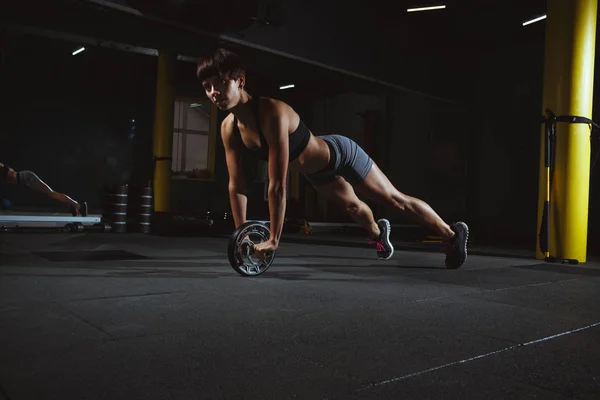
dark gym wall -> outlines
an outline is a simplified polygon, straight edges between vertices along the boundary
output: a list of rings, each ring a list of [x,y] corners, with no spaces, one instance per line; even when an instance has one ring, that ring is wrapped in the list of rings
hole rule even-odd
[[[468,108],[455,113],[451,107],[435,101],[377,86],[371,86],[363,92],[354,87],[338,95],[281,95],[282,100],[288,97],[319,134],[319,117],[310,111],[332,98],[346,98],[346,103],[356,100],[363,109],[377,111],[385,124],[378,124],[379,151],[387,155],[388,174],[401,189],[429,201],[448,218],[461,217],[452,208],[452,199],[444,198],[446,180],[429,169],[438,156],[443,156],[443,142],[438,153],[427,147],[432,139],[469,137],[464,149],[468,152],[467,210],[466,215],[478,236],[511,241],[517,240],[534,243],[537,232],[536,221],[541,99],[544,44],[542,39],[468,55],[468,49],[454,56],[445,73],[433,56],[404,60],[404,65],[425,66],[419,76],[397,72],[400,83],[430,79],[429,86],[423,88],[454,94]],[[73,43],[12,34],[7,34],[0,74],[2,82],[1,161],[18,169],[33,169],[54,188],[99,206],[103,184],[129,182],[142,184],[152,176],[152,129],[155,96],[156,58],[112,50],[90,49],[75,58],[70,53],[77,47]],[[210,207],[225,209],[227,175],[222,156],[222,144],[217,140],[217,178],[215,182],[179,182],[173,185],[173,204],[183,212],[199,212]],[[180,62],[178,66],[178,92],[188,95],[197,91],[193,84],[193,65]],[[55,207],[48,200],[15,190],[9,196],[17,205]],[[590,209],[590,233],[597,232],[600,220],[593,207],[600,195],[593,179]],[[345,116],[343,106],[336,114],[340,133],[363,129],[355,126],[345,129],[345,125],[359,122],[356,116]],[[265,202],[259,199],[261,186],[256,184],[252,209],[257,215],[265,212]],[[136,137],[129,140],[129,120],[136,117]],[[382,98],[374,103],[360,103],[365,98]],[[290,48],[288,52],[293,53],[301,48]],[[438,60],[452,55],[443,53]],[[224,196],[216,200],[214,193]]]
[[[100,207],[102,185],[119,183],[142,184],[152,177],[152,130],[155,96],[156,58],[113,50],[89,49],[77,56],[70,55],[77,46],[67,42],[13,34],[8,37],[2,68],[4,113],[2,142],[3,162],[17,169],[30,169],[36,172],[54,188],[89,202],[94,207]],[[448,184],[448,176],[438,176],[442,168],[433,168],[443,155],[443,145],[454,144],[473,127],[469,117],[478,118],[478,113],[466,114],[463,108],[402,91],[387,91],[380,87],[370,87],[371,93],[347,92],[322,98],[308,94],[290,100],[317,134],[338,133],[350,136],[364,146],[364,120],[355,113],[376,112],[379,120],[376,133],[380,152],[385,156],[388,176],[401,190],[430,202],[445,217],[459,216],[461,209],[452,206],[454,187]],[[527,207],[515,207],[514,200],[526,180],[536,179],[537,152],[520,171],[519,163],[527,162],[527,157],[516,155],[515,151],[526,151],[527,146],[513,146],[515,139],[537,150],[537,136],[527,133],[538,114],[539,88],[531,87],[541,75],[533,66],[538,62],[535,43],[517,53],[511,48],[486,55],[473,82],[462,81],[466,93],[477,82],[476,103],[483,104],[481,130],[475,130],[470,144],[477,143],[472,170],[478,173],[469,182],[473,197],[471,213],[477,218],[502,226],[507,219],[503,213],[518,209],[521,217],[527,219]],[[227,173],[222,157],[222,143],[218,139],[215,181],[174,181],[172,188],[173,211],[193,214],[210,210],[217,213],[226,212],[226,187]],[[178,62],[175,73],[176,94],[186,96],[204,96],[194,78],[194,64]],[[12,199],[15,204],[53,206],[47,199],[14,189]],[[260,183],[255,183],[248,213],[259,216],[267,212],[262,196]],[[130,118],[136,118],[136,136],[131,140],[129,136]],[[529,202],[529,213],[535,212],[535,185],[528,191],[534,195]],[[400,216],[387,209],[384,213],[393,219]],[[515,66],[510,61],[514,56],[522,61]],[[286,93],[278,92],[280,98],[286,100]],[[529,128],[522,123],[522,119],[529,120]],[[441,153],[433,151],[441,143]]]
[[[544,38],[506,47],[500,47],[481,54],[475,70],[476,87],[474,95],[480,120],[479,128],[471,138],[472,147],[469,160],[471,164],[470,173],[469,208],[474,230],[480,238],[511,243],[525,243],[535,247],[539,228],[537,224],[537,212],[541,124],[545,44]],[[598,210],[600,195],[600,176],[597,164],[592,171],[590,186],[589,228],[589,245],[593,247],[600,237],[600,214]],[[595,95],[592,119],[598,122],[598,63],[596,63]],[[599,148],[597,138],[600,133],[596,131],[592,137],[592,157]]]
[[[479,128],[472,134],[471,169],[472,177],[470,209],[480,235],[489,237],[535,242],[536,232],[540,139],[541,129],[544,50],[544,41],[530,41],[517,46],[496,49],[482,54],[479,60],[474,78],[476,89],[474,93],[479,117]]]
[[[152,127],[154,108],[156,58],[93,47],[73,58],[70,53],[76,47],[74,43],[28,36],[13,39],[9,33],[5,55],[4,76],[11,81],[12,87],[3,98],[10,106],[13,93],[32,93],[40,80],[45,83],[47,92],[53,93],[53,121],[46,117],[45,134],[40,133],[38,117],[45,112],[39,108],[21,107],[23,118],[33,122],[27,129],[27,138],[36,138],[35,142],[49,141],[51,146],[28,144],[45,154],[32,157],[32,152],[18,152],[3,161],[19,169],[40,170],[40,174],[53,188],[86,200],[93,206],[100,206],[102,185],[116,183],[143,183],[152,176]],[[233,35],[242,39],[358,72],[396,81],[427,91],[434,89],[435,82],[447,80],[445,76],[428,72],[437,65],[429,56],[405,58],[400,64],[392,62],[399,55],[395,53],[410,37],[381,40],[369,26],[377,26],[374,14],[360,13],[366,30],[349,29],[350,20],[340,20],[338,7],[324,8],[322,2],[281,2],[286,24],[266,27],[256,23],[252,28]],[[222,158],[222,144],[217,141],[216,181],[177,181],[172,184],[172,205],[181,212],[223,207],[223,202],[205,194],[222,192],[226,171]],[[406,97],[406,104],[401,100],[393,101],[395,112],[390,113],[387,105],[359,108],[354,111],[378,112],[378,145],[390,148],[379,133],[388,134],[380,121],[392,114],[403,120],[413,115],[414,100],[401,92],[392,96]],[[192,64],[178,62],[177,67],[177,94],[192,95],[195,91]],[[45,59],[65,73],[49,77],[50,72],[32,78],[20,64],[33,65],[38,59]],[[343,124],[361,123],[357,116],[347,117],[343,109],[331,116],[341,125],[335,130],[345,135],[354,130],[362,131],[362,127],[346,128]],[[16,190],[12,194],[16,204],[52,206],[46,199]],[[311,109],[310,104],[328,96],[308,91],[293,103],[301,111]],[[400,145],[407,156],[401,159],[405,164],[415,152],[411,152],[411,131],[402,126],[400,132],[405,137]],[[200,52],[191,36],[181,36],[177,45],[180,51],[196,54]],[[139,116],[136,120],[136,139],[128,140],[128,122],[134,110]],[[265,213],[265,202],[252,199],[250,210]],[[381,96],[382,86],[373,86],[367,95],[358,93],[359,98],[363,96]],[[94,150],[78,150],[83,144],[82,131]],[[337,95],[348,97],[347,103],[351,105],[354,88]],[[123,41],[142,33],[123,30]],[[75,33],[91,34],[74,25],[68,29]],[[393,43],[393,52],[386,52],[385,41]],[[333,81],[326,79],[319,84],[326,89]],[[412,174],[411,179],[416,186],[423,182]],[[15,116],[7,116],[6,124],[15,123]],[[44,48],[44,52],[30,53],[31,48]],[[19,150],[24,147],[15,142],[11,147]],[[57,161],[50,170],[48,158]],[[397,175],[398,168],[392,163],[390,169]],[[371,62],[376,56],[383,57],[379,63]],[[69,155],[59,157],[60,151],[65,151]],[[260,185],[256,183],[256,192],[260,193]],[[138,23],[128,29],[139,29]],[[109,37],[119,39],[114,32]],[[415,189],[415,194],[422,194],[421,190]],[[78,151],[85,155],[76,158]],[[392,162],[401,158],[393,156]],[[398,179],[407,180],[402,174]],[[257,51],[257,59],[263,56]],[[289,71],[292,79],[295,72]]]
[[[527,42],[507,48],[500,48],[482,55],[478,65],[476,97],[479,104],[479,111],[482,117],[479,131],[473,136],[472,141],[475,145],[470,158],[473,167],[471,171],[470,209],[479,235],[488,239],[524,243],[535,245],[539,228],[537,224],[537,205],[539,168],[544,62],[544,44],[541,40]],[[590,235],[597,235],[600,220],[594,211],[594,194],[597,190],[597,179],[592,178],[590,189],[592,198],[589,217]],[[599,109],[595,103],[594,110]],[[593,118],[598,114],[595,110]]]
[[[151,177],[151,142],[155,92],[156,58],[129,53],[91,48],[76,56],[70,54],[79,46],[67,42],[26,35],[8,34],[5,38],[5,45],[0,73],[1,88],[0,129],[2,133],[0,137],[1,161],[17,170],[33,170],[54,189],[68,194],[79,200],[86,200],[94,209],[100,205],[103,185],[148,181]],[[48,207],[64,212],[49,199],[16,187],[9,187],[6,195],[15,206]],[[131,119],[135,119],[135,136],[131,138]]]

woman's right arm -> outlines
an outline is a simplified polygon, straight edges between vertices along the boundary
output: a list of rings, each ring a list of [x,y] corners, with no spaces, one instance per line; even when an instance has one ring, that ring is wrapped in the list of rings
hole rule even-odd
[[[246,222],[247,200],[247,185],[244,177],[243,162],[241,154],[233,139],[233,123],[232,118],[228,117],[223,120],[221,127],[221,134],[225,150],[226,161],[229,175],[229,181],[228,188],[231,208],[236,228]]]

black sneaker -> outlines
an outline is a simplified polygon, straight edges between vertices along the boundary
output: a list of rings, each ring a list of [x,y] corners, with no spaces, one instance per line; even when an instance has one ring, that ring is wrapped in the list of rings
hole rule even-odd
[[[379,239],[375,240],[368,238],[367,241],[371,244],[376,244],[377,250],[378,258],[382,260],[386,260],[392,257],[394,250],[393,246],[389,239],[391,228],[389,221],[385,219],[381,219],[377,221],[377,223],[380,229],[380,234]]]
[[[467,258],[467,246],[469,231],[468,226],[463,222],[458,222],[450,225],[451,229],[455,232],[455,235],[451,241],[446,244],[446,255],[445,264],[448,269],[456,269],[463,265]]]

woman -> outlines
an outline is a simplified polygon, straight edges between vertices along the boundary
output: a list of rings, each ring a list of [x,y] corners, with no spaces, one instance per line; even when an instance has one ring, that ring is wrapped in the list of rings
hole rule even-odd
[[[446,267],[458,268],[466,261],[467,253],[468,227],[463,221],[449,225],[442,220],[429,205],[418,199],[399,192],[366,153],[352,140],[340,135],[314,136],[289,104],[272,98],[254,97],[245,90],[246,76],[241,60],[236,54],[226,49],[218,49],[215,53],[203,59],[197,66],[197,76],[210,100],[221,110],[231,112],[221,124],[221,135],[224,145],[229,176],[229,193],[235,227],[246,221],[246,184],[243,177],[241,157],[244,152],[248,152],[260,159],[267,160],[269,181],[268,194],[271,238],[255,247],[257,256],[264,257],[266,252],[276,250],[281,237],[286,205],[286,180],[288,169],[299,171],[321,193],[344,209],[358,224],[366,229],[370,236],[369,242],[376,246],[379,259],[390,259],[394,250],[389,238],[391,225],[385,218],[375,221],[372,211],[356,194],[363,196],[385,206],[408,213],[420,223],[442,237],[446,243]]]
[[[31,171],[26,170],[18,172],[9,167],[7,167],[2,163],[0,163],[0,189],[4,189],[6,183],[22,185],[45,195],[58,202],[68,207],[73,216],[87,216],[87,203],[79,203],[63,193],[56,192],[40,179],[36,174]]]

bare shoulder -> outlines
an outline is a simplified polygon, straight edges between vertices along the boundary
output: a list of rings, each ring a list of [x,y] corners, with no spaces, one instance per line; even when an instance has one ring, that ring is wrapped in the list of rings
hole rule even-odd
[[[229,115],[224,118],[221,124],[221,136],[222,138],[226,138],[230,137],[232,132],[233,132],[233,123],[234,119],[232,113],[229,114]]]
[[[221,124],[221,134],[227,133],[231,133],[233,129],[233,123],[234,117],[232,113],[228,114],[223,120]]]
[[[267,119],[274,118],[285,118],[292,119],[296,118],[296,112],[290,105],[283,101],[276,99],[268,97],[260,97],[260,106],[262,117]]]
[[[228,148],[232,147],[231,142],[233,136],[234,124],[234,119],[233,114],[230,113],[227,117],[224,118],[221,124],[221,135],[222,141],[225,147]]]

